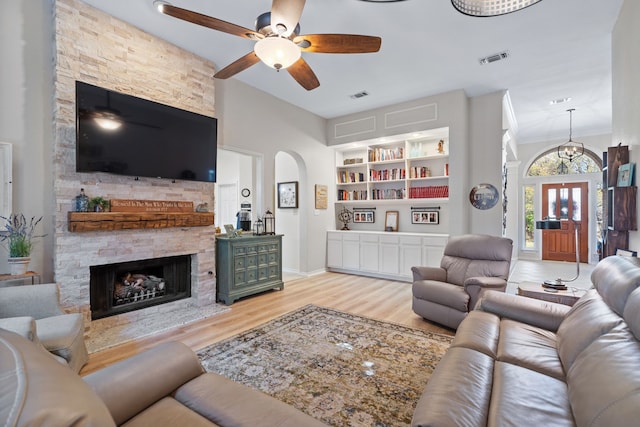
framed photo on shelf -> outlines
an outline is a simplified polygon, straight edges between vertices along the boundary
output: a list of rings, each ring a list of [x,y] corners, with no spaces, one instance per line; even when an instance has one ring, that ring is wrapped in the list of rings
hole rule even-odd
[[[293,181],[291,182],[283,182],[277,184],[278,200],[278,208],[298,208],[298,181]]]
[[[398,230],[398,222],[399,212],[397,211],[386,211],[385,218],[385,226],[384,231],[397,232]]]
[[[354,210],[353,215],[353,222],[356,223],[374,223],[375,221],[375,211],[371,210]]]
[[[634,166],[636,165],[633,163],[627,163],[619,166],[617,182],[617,186],[624,187],[631,186],[633,182]]]
[[[439,212],[434,210],[413,210],[411,213],[411,220],[412,224],[439,224]]]

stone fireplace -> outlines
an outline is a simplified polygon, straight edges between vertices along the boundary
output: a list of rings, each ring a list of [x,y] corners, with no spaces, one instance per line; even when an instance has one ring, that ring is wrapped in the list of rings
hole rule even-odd
[[[55,224],[53,274],[60,288],[61,303],[70,311],[79,311],[85,314],[85,326],[91,329],[94,308],[91,299],[91,267],[109,264],[178,256],[189,256],[190,296],[102,318],[98,321],[113,324],[133,322],[151,312],[170,312],[175,309],[207,306],[216,303],[214,226],[176,227],[154,229],[76,232],[70,231],[67,213],[73,209],[73,200],[82,187],[89,197],[151,200],[186,201],[214,206],[215,184],[189,181],[176,181],[146,178],[137,179],[101,173],[77,173],[75,165],[76,151],[75,84],[77,80],[212,117],[215,113],[213,76],[216,70],[212,63],[142,31],[78,0],[55,0],[54,5],[55,44],[54,49],[54,116],[53,169],[49,172],[53,179]]]
[[[90,299],[92,320],[128,312],[190,297],[191,293],[191,255],[168,257],[109,264],[90,267]]]

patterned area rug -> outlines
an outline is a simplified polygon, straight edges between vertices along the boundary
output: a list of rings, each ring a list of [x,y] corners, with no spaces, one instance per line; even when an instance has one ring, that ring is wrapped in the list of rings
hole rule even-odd
[[[450,345],[454,338],[312,305],[308,305],[234,337],[200,350],[197,354],[206,369],[260,390],[303,411],[328,424],[336,426],[402,426],[409,425],[416,404],[436,365]]]

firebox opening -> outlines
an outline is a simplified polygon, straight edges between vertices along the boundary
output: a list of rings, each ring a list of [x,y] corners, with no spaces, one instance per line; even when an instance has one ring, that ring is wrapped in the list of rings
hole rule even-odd
[[[90,267],[90,293],[92,320],[98,319],[173,301],[191,296],[191,255],[178,256],[134,261]]]

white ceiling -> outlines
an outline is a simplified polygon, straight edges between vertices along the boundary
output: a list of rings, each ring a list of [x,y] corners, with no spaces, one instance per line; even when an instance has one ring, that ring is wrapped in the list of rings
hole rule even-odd
[[[307,0],[300,22],[301,34],[336,33],[382,36],[382,48],[378,53],[346,55],[310,53],[302,54],[319,78],[320,87],[308,93],[284,71],[278,72],[260,63],[234,76],[245,83],[325,118],[330,118],[463,88],[470,97],[505,89],[509,91],[518,125],[517,139],[520,143],[569,138],[569,108],[575,108],[573,119],[573,139],[611,132],[611,33],[624,0],[545,0],[518,12],[493,18],[473,18],[458,13],[448,0],[410,0],[393,3],[375,3],[356,0]],[[150,0],[83,0],[89,4],[137,27],[210,60],[220,69],[252,50],[253,41],[208,29],[158,13]],[[172,4],[253,29],[255,18],[270,9],[272,0],[171,0]],[[508,50],[509,59],[481,66],[479,58]],[[549,101],[568,97],[573,99],[565,104],[549,105]],[[369,96],[353,100],[350,95],[362,91],[368,92]]]

